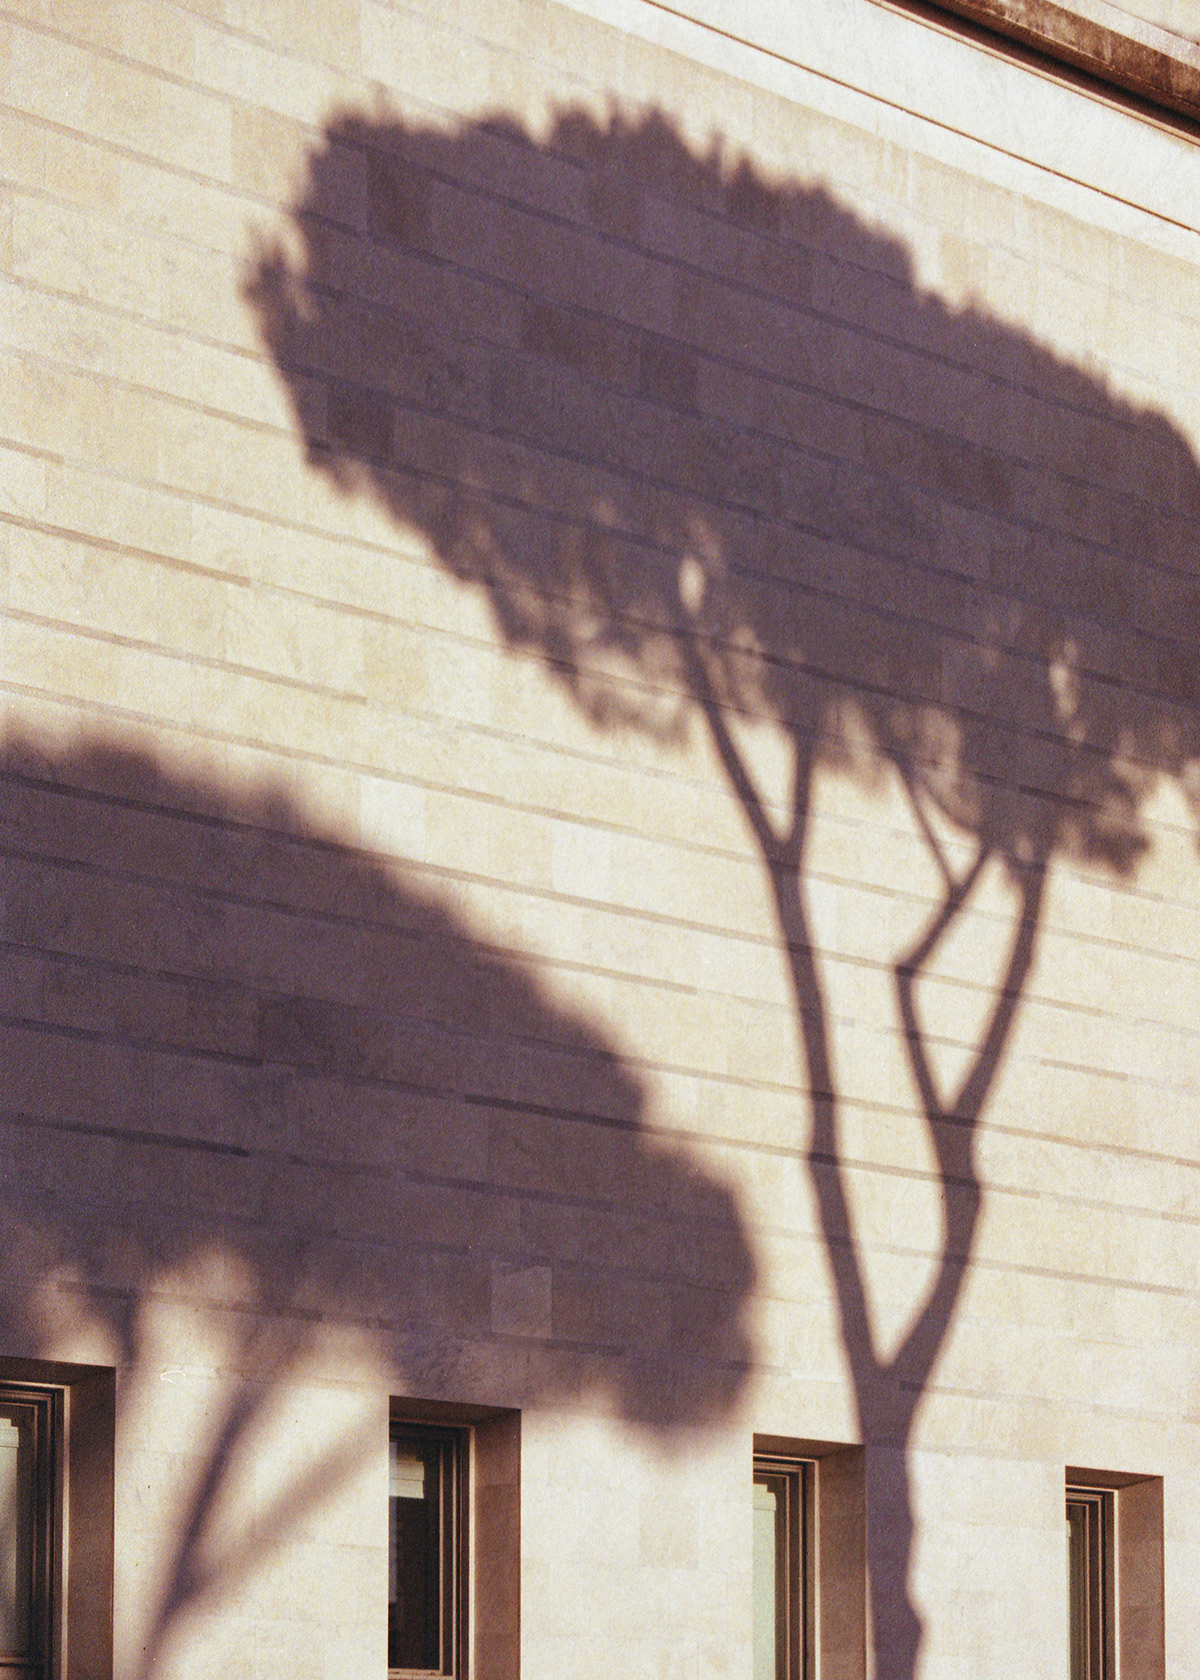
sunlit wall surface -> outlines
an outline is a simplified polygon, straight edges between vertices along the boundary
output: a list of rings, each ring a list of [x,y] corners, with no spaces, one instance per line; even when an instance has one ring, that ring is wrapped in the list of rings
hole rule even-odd
[[[0,554],[3,558],[0,1411],[45,1408],[43,1468],[1,1453],[0,1625],[46,1677],[379,1676],[393,1664],[490,1680],[928,1679],[1081,1673],[1088,1613],[1065,1569],[1066,1488],[1109,1526],[1073,1572],[1110,1596],[1095,1674],[1185,1679],[1200,1645],[1197,1289],[1200,714],[1200,152],[1191,127],[956,24],[865,0],[809,7],[396,0],[15,1],[0,20]],[[755,1456],[796,1490],[795,1540],[755,1539]],[[102,1546],[115,1558],[112,1623],[66,1638]],[[398,1605],[416,1578],[440,1583],[411,1638]],[[87,1412],[89,1367],[116,1371],[112,1415]],[[399,1553],[419,1503],[425,1559]]]

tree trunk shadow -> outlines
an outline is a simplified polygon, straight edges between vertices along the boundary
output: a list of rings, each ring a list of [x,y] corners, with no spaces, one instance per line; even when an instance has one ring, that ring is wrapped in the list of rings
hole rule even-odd
[[[1046,855],[1011,867],[1018,886],[1019,912],[1005,974],[995,992],[989,1019],[957,1091],[948,1104],[940,1099],[917,1009],[915,990],[920,973],[966,904],[992,852],[982,840],[967,871],[955,878],[928,822],[918,824],[945,880],[945,895],[915,947],[895,963],[894,976],[906,1050],[938,1168],[946,1228],[933,1284],[900,1346],[888,1360],[879,1355],[872,1332],[864,1269],[853,1227],[838,1133],[839,1099],[833,1069],[830,1017],[805,904],[804,865],[815,765],[812,741],[797,737],[794,744],[793,796],[789,826],[783,831],[774,825],[727,723],[698,640],[692,639],[689,656],[693,685],[726,775],[757,842],[772,894],[796,1009],[796,1025],[807,1068],[812,1124],[806,1160],[835,1287],[841,1340],[849,1363],[860,1438],[866,1452],[867,1560],[875,1673],[879,1680],[909,1680],[916,1671],[922,1635],[922,1621],[909,1589],[915,1534],[909,1457],[915,1416],[952,1325],[969,1268],[983,1192],[974,1157],[978,1121],[999,1074],[1034,954],[1046,868]],[[911,773],[903,777],[919,811]]]

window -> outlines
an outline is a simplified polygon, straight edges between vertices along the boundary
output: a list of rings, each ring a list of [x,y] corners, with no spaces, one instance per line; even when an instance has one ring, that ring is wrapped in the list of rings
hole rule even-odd
[[[1069,1624],[1070,1680],[1111,1680],[1114,1675],[1113,1642],[1115,1627],[1113,1552],[1113,1491],[1068,1486],[1066,1493],[1066,1524]]]
[[[113,1530],[113,1480],[115,1417],[115,1373],[109,1368],[10,1358],[0,1365],[0,1676],[12,1680],[112,1680]]]
[[[1069,1669],[1071,1680],[1163,1680],[1164,1666],[1162,1478],[1068,1468],[1066,1479],[1066,1545]]]
[[[392,1400],[390,1443],[388,1661],[390,1674],[428,1680],[432,1675],[474,1680],[518,1680],[520,1670],[521,1416],[517,1410],[405,1398]]]
[[[865,1476],[863,1448],[756,1432],[753,1443],[753,1680],[816,1680],[817,1676],[837,1676],[839,1680],[867,1680]]]
[[[391,1427],[389,1475],[389,1561],[388,1662],[390,1674],[451,1676],[463,1680],[467,1645],[465,1560],[467,1553],[467,1492],[468,1436],[461,1430],[395,1423]]]
[[[61,1430],[61,1392],[31,1386],[0,1384],[0,1672],[30,1680],[50,1680],[57,1543],[56,1457]]]
[[[813,1467],[810,1463],[757,1455],[754,1462],[753,1537],[753,1680],[804,1680],[809,1671],[807,1659],[811,1581],[809,1538],[811,1531],[810,1499]]]

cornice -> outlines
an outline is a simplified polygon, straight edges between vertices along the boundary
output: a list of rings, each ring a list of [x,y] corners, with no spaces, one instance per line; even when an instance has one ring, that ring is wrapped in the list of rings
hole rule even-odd
[[[933,0],[932,9],[961,17],[1164,108],[1200,122],[1200,43],[1150,22],[1106,0],[944,0]]]

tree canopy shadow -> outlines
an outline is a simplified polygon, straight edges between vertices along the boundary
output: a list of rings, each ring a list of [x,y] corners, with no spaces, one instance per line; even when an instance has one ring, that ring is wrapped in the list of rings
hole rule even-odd
[[[746,1320],[755,1267],[731,1192],[709,1176],[683,1143],[647,1129],[643,1084],[600,1028],[556,1003],[518,955],[487,946],[427,884],[327,836],[272,791],[242,798],[95,739],[58,753],[10,738],[0,760],[0,849],[4,889],[4,1165],[0,1202],[8,1258],[0,1278],[0,1319],[7,1347],[41,1355],[40,1286],[62,1278],[119,1340],[127,1386],[147,1366],[146,1313],[156,1290],[183,1291],[193,1261],[216,1255],[238,1287],[210,1303],[240,1326],[229,1358],[237,1379],[171,1555],[163,1599],[139,1672],[149,1680],[180,1617],[233,1587],[362,1461],[363,1441],[343,1442],[290,1483],[241,1541],[217,1544],[214,1522],[244,1466],[248,1440],[327,1322],[359,1328],[393,1370],[397,1393],[515,1407],[571,1400],[601,1406],[663,1442],[721,1418],[738,1400],[752,1355]]]
[[[907,251],[818,188],[769,180],[749,159],[692,150],[661,112],[629,119],[568,109],[537,139],[504,115],[437,129],[344,112],[330,120],[292,209],[287,243],[260,249],[246,291],[290,392],[311,465],[343,490],[372,496],[403,526],[423,533],[450,574],[485,594],[506,643],[536,654],[596,723],[678,738],[694,719],[709,732],[771,883],[813,1098],[808,1154],[868,1458],[873,1633],[879,1677],[913,1675],[922,1631],[906,1585],[913,1535],[906,1457],[915,1413],[961,1296],[982,1200],[974,1146],[1033,960],[1047,866],[1062,855],[1126,876],[1148,844],[1144,800],[1163,774],[1192,791],[1200,744],[1196,647],[1200,593],[1193,554],[1200,481],[1189,447],[1167,420],[1116,399],[1101,382],[976,308],[954,309],[916,285]],[[891,1357],[875,1346],[839,1155],[829,1016],[802,886],[813,777],[820,766],[902,787],[944,887],[921,937],[895,960],[896,1001],[912,1075],[943,1183],[946,1231],[933,1285]],[[1006,870],[1017,904],[1007,962],[958,1087],[941,1088],[916,1002],[920,975],[995,862]],[[738,716],[769,721],[787,741],[794,769],[790,804],[765,797],[738,742]]]

